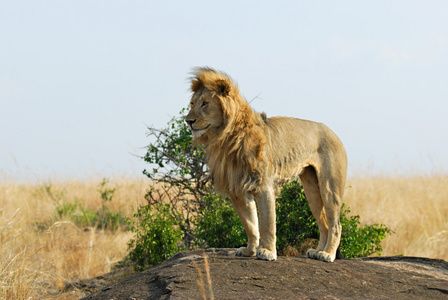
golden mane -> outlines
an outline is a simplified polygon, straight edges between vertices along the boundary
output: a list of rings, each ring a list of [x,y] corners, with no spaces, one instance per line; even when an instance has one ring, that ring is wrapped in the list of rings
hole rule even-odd
[[[226,74],[207,68],[197,68],[193,74],[191,90],[195,92],[206,89],[210,92],[213,98],[219,101],[223,114],[224,124],[217,133],[208,135],[204,141],[208,163],[211,172],[217,189],[222,193],[240,197],[249,192],[257,192],[262,183],[263,175],[267,168],[266,151],[268,144],[266,139],[267,133],[266,117],[252,110],[249,104],[240,93],[237,84]]]

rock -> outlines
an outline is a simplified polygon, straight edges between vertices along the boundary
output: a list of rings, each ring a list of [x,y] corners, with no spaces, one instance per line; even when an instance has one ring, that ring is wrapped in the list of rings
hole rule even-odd
[[[327,263],[302,257],[278,257],[277,261],[269,262],[252,258],[236,257],[234,249],[209,249],[178,253],[162,264],[102,289],[84,298],[89,300],[132,299],[205,299],[211,299],[213,294],[214,299],[340,299],[344,298],[357,299],[448,299],[448,263],[442,260],[413,257],[380,257],[337,260],[333,263]],[[209,268],[211,284],[207,281],[206,264]]]

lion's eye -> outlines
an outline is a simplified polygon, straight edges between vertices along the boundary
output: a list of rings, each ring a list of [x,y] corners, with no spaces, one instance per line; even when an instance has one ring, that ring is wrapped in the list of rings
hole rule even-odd
[[[202,108],[206,107],[208,103],[207,102],[203,102],[201,106]]]

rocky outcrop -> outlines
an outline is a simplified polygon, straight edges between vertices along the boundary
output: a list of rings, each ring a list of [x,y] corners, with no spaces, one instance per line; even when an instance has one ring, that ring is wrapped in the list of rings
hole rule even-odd
[[[210,249],[189,252],[180,252],[162,264],[112,285],[106,287],[84,298],[89,300],[132,299],[298,299],[448,299],[448,263],[442,260],[413,257],[383,257],[348,259],[337,260],[333,263],[327,263],[302,257],[278,257],[277,261],[269,262],[253,258],[234,257],[234,249]]]

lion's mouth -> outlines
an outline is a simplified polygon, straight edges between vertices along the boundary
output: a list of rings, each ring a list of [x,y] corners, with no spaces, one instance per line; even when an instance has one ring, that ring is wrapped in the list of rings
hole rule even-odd
[[[211,125],[212,124],[208,124],[207,126],[201,129],[197,129],[192,126],[190,126],[192,131],[202,131],[208,129]]]

